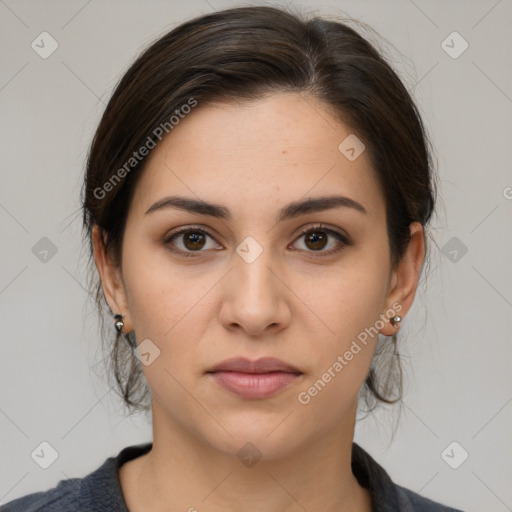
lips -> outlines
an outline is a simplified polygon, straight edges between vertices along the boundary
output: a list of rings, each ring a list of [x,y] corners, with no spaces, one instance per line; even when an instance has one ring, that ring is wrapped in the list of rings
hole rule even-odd
[[[269,398],[298,381],[303,373],[294,366],[275,358],[266,357],[253,361],[243,358],[235,358],[226,360],[218,364],[207,372],[216,383],[229,392],[243,399],[264,399]]]
[[[297,374],[303,373],[298,368],[279,359],[271,357],[264,357],[254,361],[244,358],[234,358],[226,360],[218,364],[206,373],[226,372],[230,371],[239,373],[258,374],[277,372]]]

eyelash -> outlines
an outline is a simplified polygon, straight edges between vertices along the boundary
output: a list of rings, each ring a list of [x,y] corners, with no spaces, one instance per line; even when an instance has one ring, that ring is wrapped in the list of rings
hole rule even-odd
[[[329,256],[339,252],[346,246],[352,245],[352,243],[347,236],[322,224],[320,224],[303,229],[296,240],[309,233],[317,231],[321,231],[336,238],[342,244],[341,247],[327,251],[305,251],[316,254],[314,257]],[[170,244],[173,240],[184,233],[193,232],[201,233],[210,237],[213,239],[213,235],[211,234],[203,228],[193,226],[189,226],[172,233],[164,239],[164,244],[166,245]],[[170,249],[174,252],[178,252],[185,257],[197,257],[195,253],[207,252],[203,250],[193,251],[183,251],[180,249]]]

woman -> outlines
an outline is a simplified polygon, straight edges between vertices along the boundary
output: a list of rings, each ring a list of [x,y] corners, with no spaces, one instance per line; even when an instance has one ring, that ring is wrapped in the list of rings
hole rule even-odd
[[[127,447],[85,478],[62,480],[54,489],[25,496],[2,507],[5,511],[37,510],[152,511],[186,510],[343,511],[454,511],[395,484],[383,468],[353,441],[358,401],[396,403],[401,391],[399,365],[379,375],[376,362],[384,349],[396,354],[397,332],[411,307],[426,254],[426,231],[435,203],[435,185],[428,140],[416,106],[397,75],[369,43],[344,23],[303,16],[273,7],[244,7],[217,12],[182,24],[155,42],[136,60],[119,83],[100,122],[89,155],[83,194],[84,229],[99,276],[97,294],[100,311],[106,299],[116,331],[111,360],[120,392],[128,408],[152,410],[153,443]]]

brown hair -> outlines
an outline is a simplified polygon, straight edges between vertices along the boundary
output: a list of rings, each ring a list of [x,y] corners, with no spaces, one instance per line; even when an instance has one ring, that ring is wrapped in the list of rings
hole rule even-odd
[[[179,25],[152,44],[137,58],[119,82],[103,114],[90,149],[82,194],[84,236],[89,242],[90,266],[94,266],[91,235],[93,224],[98,225],[108,252],[116,264],[121,265],[121,249],[128,208],[138,179],[147,159],[138,149],[153,146],[161,139],[162,126],[168,133],[172,128],[172,118],[178,119],[192,101],[202,106],[209,102],[259,99],[268,93],[283,92],[302,92],[319,99],[364,142],[386,201],[387,223],[391,262],[396,266],[410,241],[409,225],[415,220],[427,226],[433,212],[436,188],[429,141],[418,110],[401,80],[372,44],[343,22],[317,17],[308,20],[302,14],[270,6],[233,8],[198,17]],[[106,339],[112,371],[120,394],[128,408],[150,410],[150,391],[138,360],[133,354],[134,335],[117,334],[113,343]],[[361,391],[367,405],[396,402],[402,397],[402,373],[396,335],[378,347],[374,362]],[[93,268],[89,275],[101,316],[105,300],[97,272]],[[390,351],[392,356],[382,368],[381,351]]]

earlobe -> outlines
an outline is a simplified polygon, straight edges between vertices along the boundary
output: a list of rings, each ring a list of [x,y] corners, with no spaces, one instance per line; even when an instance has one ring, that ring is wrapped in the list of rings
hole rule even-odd
[[[122,316],[123,324],[122,331],[127,332],[133,330],[129,316],[124,286],[119,268],[111,259],[106,252],[104,241],[101,236],[98,225],[94,225],[91,233],[95,263],[99,273],[105,298],[114,316],[118,314]]]
[[[389,320],[385,321],[385,325],[379,332],[386,336],[390,336],[396,333],[400,327],[400,323],[412,306],[416,292],[420,274],[425,255],[425,246],[423,226],[418,222],[413,222],[410,226],[411,238],[409,244],[392,277],[390,288],[386,302],[386,308],[388,312],[395,311],[395,315],[385,314]]]

